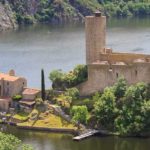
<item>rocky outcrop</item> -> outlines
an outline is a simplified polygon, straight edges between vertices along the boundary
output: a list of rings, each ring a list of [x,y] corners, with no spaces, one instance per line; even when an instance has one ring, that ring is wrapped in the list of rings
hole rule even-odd
[[[8,3],[6,4],[2,4],[0,1],[0,31],[5,31],[6,30],[13,29],[17,28],[17,24],[15,19],[14,14],[11,9]]]

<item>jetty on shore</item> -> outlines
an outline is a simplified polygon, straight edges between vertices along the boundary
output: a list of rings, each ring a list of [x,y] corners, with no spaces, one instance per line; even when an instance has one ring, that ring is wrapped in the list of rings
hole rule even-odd
[[[111,134],[107,131],[105,130],[97,130],[89,129],[88,131],[80,135],[73,138],[73,140],[77,141],[81,141],[82,140],[95,135],[105,135],[106,136]]]

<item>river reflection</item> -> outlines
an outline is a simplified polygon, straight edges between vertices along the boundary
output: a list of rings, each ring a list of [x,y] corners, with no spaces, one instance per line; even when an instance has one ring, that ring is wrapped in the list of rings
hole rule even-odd
[[[13,134],[22,140],[24,143],[31,144],[34,146],[35,150],[149,150],[150,144],[150,139],[132,138],[128,138],[110,137],[94,137],[78,142],[73,141],[72,139],[72,135],[66,134],[59,134],[43,132],[39,132],[26,130],[16,129],[18,128],[14,127],[7,126],[7,129],[5,129],[5,133],[9,133]]]

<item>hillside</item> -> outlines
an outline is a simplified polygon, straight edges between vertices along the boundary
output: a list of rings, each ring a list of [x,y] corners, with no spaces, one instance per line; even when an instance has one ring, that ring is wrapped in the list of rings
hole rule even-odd
[[[11,29],[15,29],[17,26],[16,20],[14,16],[14,12],[13,14],[12,10],[9,5],[5,5],[5,6],[0,3],[0,31],[5,30]]]
[[[10,24],[11,29],[13,27],[15,22],[14,19],[19,24],[31,24],[37,22],[63,23],[75,21],[79,22],[84,21],[84,16],[92,14],[95,10],[99,9],[102,10],[105,15],[110,16],[121,16],[125,17],[133,15],[134,16],[146,15],[150,15],[150,0],[0,0],[0,23],[2,19],[2,17],[7,15],[9,19],[7,23],[6,24]],[[0,29],[4,28],[8,28],[9,27],[5,27],[5,23],[6,22],[0,24]],[[10,9],[7,9],[6,11],[6,7]]]

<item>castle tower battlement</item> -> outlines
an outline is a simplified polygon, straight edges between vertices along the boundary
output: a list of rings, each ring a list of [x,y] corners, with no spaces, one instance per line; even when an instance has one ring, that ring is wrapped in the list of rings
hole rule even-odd
[[[96,11],[94,16],[87,16],[85,20],[86,39],[86,63],[89,64],[98,60],[100,60],[100,53],[105,53],[105,46],[106,40],[105,42],[106,36],[106,17],[104,16],[102,16],[101,12],[98,11],[97,13]]]

